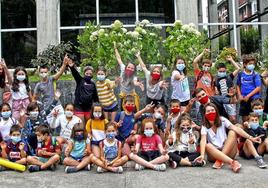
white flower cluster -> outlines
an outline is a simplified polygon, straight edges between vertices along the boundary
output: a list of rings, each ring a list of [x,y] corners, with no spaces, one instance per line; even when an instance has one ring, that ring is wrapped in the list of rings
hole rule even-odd
[[[97,40],[98,38],[98,31],[94,31],[94,33],[93,31],[90,37],[90,41],[92,42]]]
[[[195,34],[195,35],[199,36],[202,34],[195,28],[195,24],[191,23],[189,25],[185,24],[187,25],[182,25],[182,30],[186,32]]]
[[[126,34],[132,37],[137,39],[139,36],[139,32],[135,31],[128,31]]]
[[[116,19],[112,25],[111,23],[111,26],[112,28],[117,29],[122,28],[123,24],[121,21],[117,20]]]

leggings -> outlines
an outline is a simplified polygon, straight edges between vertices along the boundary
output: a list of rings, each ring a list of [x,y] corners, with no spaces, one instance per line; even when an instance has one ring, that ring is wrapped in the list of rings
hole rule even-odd
[[[170,161],[174,161],[178,163],[179,165],[180,163],[182,158],[186,158],[186,156],[189,160],[190,161],[194,161],[200,154],[198,152],[194,152],[190,153],[188,151],[184,151],[178,152],[180,151],[174,151],[176,152],[172,152],[168,153],[169,157],[170,157]]]

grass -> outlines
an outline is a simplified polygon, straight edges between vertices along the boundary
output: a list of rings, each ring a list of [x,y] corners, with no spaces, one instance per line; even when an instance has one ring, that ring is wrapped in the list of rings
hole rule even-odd
[[[73,76],[70,74],[63,74],[60,78],[59,80],[66,80],[64,81],[69,80],[73,80]],[[36,74],[31,76],[30,75],[29,80],[31,82],[36,82],[40,81],[40,79],[39,75]]]

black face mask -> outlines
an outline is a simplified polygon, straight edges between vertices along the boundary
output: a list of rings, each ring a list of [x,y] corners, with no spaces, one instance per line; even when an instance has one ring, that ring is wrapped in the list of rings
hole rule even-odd
[[[191,127],[189,127],[185,128],[181,127],[182,132],[184,133],[188,133],[191,129]]]
[[[92,78],[92,76],[85,76],[84,78],[85,82],[90,83]]]

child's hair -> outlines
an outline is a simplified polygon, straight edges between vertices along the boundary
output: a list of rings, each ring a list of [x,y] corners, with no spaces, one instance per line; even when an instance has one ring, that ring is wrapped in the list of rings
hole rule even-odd
[[[256,106],[262,106],[263,108],[264,104],[264,103],[262,99],[256,99],[252,101],[251,104],[251,109],[252,109]]]
[[[181,56],[177,56],[174,62],[174,69],[178,69],[176,67],[178,59],[179,60],[183,60],[184,64],[185,64],[185,68],[183,70],[184,75],[187,75],[187,69],[186,68],[187,64],[186,60],[182,57]]]
[[[20,126],[18,125],[12,125],[10,129],[10,134],[12,134],[14,132],[20,132]]]
[[[124,103],[125,104],[128,102],[133,102],[133,104],[135,100],[134,96],[130,95],[126,95]]]
[[[180,106],[180,101],[177,99],[171,99],[170,102],[170,107],[171,105],[171,104],[176,103],[178,103]]]
[[[175,128],[176,138],[177,141],[180,141],[180,137],[181,133],[180,124],[181,126],[182,121],[189,121],[189,122],[191,126],[192,122],[190,115],[186,113],[183,113],[177,120],[175,124]]]
[[[38,104],[36,103],[38,102],[33,102],[29,103],[29,104],[27,108],[27,111],[28,113],[36,109],[37,107],[39,112],[40,112],[40,108]]]
[[[162,108],[166,114],[167,108],[166,106],[162,104],[158,104],[155,108],[156,109]],[[165,114],[164,115],[165,117]]]
[[[250,61],[254,61],[254,64],[256,64],[256,58],[251,55],[243,55],[243,65],[244,65],[250,62]]]
[[[104,114],[104,110],[101,104],[99,103],[93,103],[91,110],[91,119],[95,119],[94,115],[93,117],[94,108],[97,107],[101,107],[101,111],[102,115],[101,114],[100,120],[104,120],[105,118]]]
[[[88,138],[87,137],[87,133],[83,124],[82,123],[78,123],[76,124],[75,124],[72,130],[71,137],[72,138],[76,137],[75,136],[75,133],[79,131],[83,131],[84,135],[84,139]]]
[[[224,68],[226,68],[226,65],[224,63],[220,63],[217,65],[217,69]]]
[[[66,105],[65,103],[64,109],[66,109],[66,107],[70,105],[71,107],[72,105],[74,109],[74,104],[72,103],[67,103]]]
[[[112,126],[112,128],[113,126],[115,130],[117,130],[117,126],[115,122],[111,122],[107,124],[106,123],[105,130],[105,131],[110,127]]]
[[[206,64],[210,64],[208,65],[212,66],[212,61],[208,59],[204,59],[202,62],[202,65]]]
[[[42,134],[43,135],[48,134],[49,136],[50,132],[50,129],[48,128],[49,127],[44,124],[43,124],[41,125],[40,125],[36,128],[36,132],[38,132]]]
[[[10,109],[8,110],[11,110],[11,108],[9,104],[7,103],[3,103],[1,106],[0,111],[2,111],[3,107],[6,106]]]
[[[205,115],[206,111],[205,113],[207,107],[209,106],[214,108],[216,112],[216,118],[214,123],[216,127],[220,127],[221,125],[221,121],[219,113],[219,111],[216,105],[212,103],[209,103],[205,105],[204,108],[205,110],[204,111],[203,118],[204,126],[209,129],[210,127],[211,129],[211,126],[208,120],[206,119]]]
[[[92,66],[85,66],[83,70],[83,74],[84,73],[89,70],[91,70],[93,73],[94,69]]]
[[[156,125],[155,124],[155,120],[151,118],[146,118],[142,121],[141,130],[141,134],[144,135],[145,125],[147,123],[152,123],[153,125],[154,133],[157,134],[158,134],[158,129]]]
[[[102,71],[106,74],[107,70],[106,71],[105,67],[101,66],[99,66],[97,70],[97,72]]]
[[[19,71],[23,71],[24,72],[26,77],[25,78],[24,83],[26,87],[27,92],[31,91],[30,90],[29,82],[27,72],[23,67],[20,66],[16,68],[13,74],[13,78],[12,89],[14,92],[18,92],[19,90],[19,82],[20,82],[17,78],[17,76],[16,76]]]
[[[163,76],[162,67],[160,66],[152,66],[151,71],[151,75],[152,73],[155,69],[159,69],[160,73],[160,79],[158,80],[162,80]]]
[[[194,91],[194,97],[196,97],[196,95],[202,91],[206,91],[202,88],[196,88]]]
[[[249,114],[249,118],[252,117],[257,117],[259,120],[259,115],[256,113],[252,112]]]
[[[47,64],[44,64],[39,67],[39,73],[41,69],[48,69],[49,71],[49,68]]]

